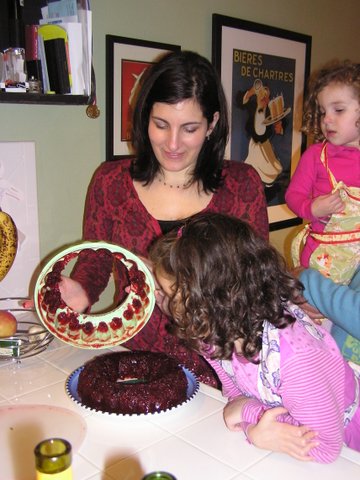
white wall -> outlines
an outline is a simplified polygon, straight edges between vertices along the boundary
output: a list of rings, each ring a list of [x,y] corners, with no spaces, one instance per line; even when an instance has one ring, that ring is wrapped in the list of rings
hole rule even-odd
[[[34,141],[36,146],[37,175],[40,230],[40,250],[42,258],[67,243],[75,242],[81,237],[82,215],[87,185],[96,166],[105,159],[105,35],[109,34],[181,45],[183,49],[195,50],[211,59],[212,27],[212,12],[312,35],[313,40],[312,61],[313,68],[335,57],[360,61],[360,32],[359,28],[360,0],[263,0],[92,0],[94,39],[94,64],[96,72],[98,104],[102,113],[98,119],[89,119],[85,113],[85,106],[56,106],[0,104],[0,141]],[[272,233],[271,240],[282,252],[287,244],[290,231],[288,229]]]

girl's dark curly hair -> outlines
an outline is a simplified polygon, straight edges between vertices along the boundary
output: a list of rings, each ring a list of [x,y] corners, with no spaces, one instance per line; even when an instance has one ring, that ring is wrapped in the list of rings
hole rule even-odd
[[[194,52],[178,50],[167,54],[148,69],[142,78],[141,86],[136,100],[133,117],[132,142],[136,155],[130,170],[133,179],[144,182],[148,184],[153,180],[160,167],[152,149],[148,134],[149,119],[152,107],[157,102],[172,104],[189,99],[194,99],[198,104],[209,125],[213,120],[214,114],[219,111],[219,119],[208,140],[205,140],[197,160],[194,173],[194,181],[200,180],[205,191],[214,192],[222,183],[222,169],[229,128],[228,124],[227,103],[220,79],[213,65],[204,57]]]
[[[262,347],[263,320],[267,320],[278,328],[284,328],[295,321],[284,309],[284,304],[288,300],[298,304],[303,289],[302,284],[288,273],[284,260],[278,252],[252,230],[246,222],[226,215],[211,213],[196,215],[182,228],[181,235],[171,232],[158,240],[151,250],[150,257],[154,263],[155,271],[174,280],[173,292],[169,302],[169,307],[173,317],[170,328],[172,333],[185,340],[189,347],[198,352],[210,354],[212,358],[230,359],[234,349],[234,342],[238,339],[242,340],[242,354],[249,360],[256,363],[258,354]]]
[[[318,103],[318,96],[324,87],[334,83],[346,85],[352,87],[355,95],[360,103],[360,64],[346,60],[342,62],[336,60],[327,64],[319,71],[314,73],[310,78],[308,88],[309,93],[306,100],[304,108],[303,125],[302,130],[305,134],[313,136],[315,141],[323,141],[324,137],[321,130],[321,114]],[[360,128],[360,116],[357,124]]]

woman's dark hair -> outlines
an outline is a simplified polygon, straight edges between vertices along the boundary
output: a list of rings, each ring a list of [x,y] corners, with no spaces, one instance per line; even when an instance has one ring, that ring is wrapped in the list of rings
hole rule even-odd
[[[221,185],[224,154],[228,136],[228,119],[226,99],[218,74],[210,62],[205,58],[194,52],[179,50],[166,55],[148,69],[144,75],[134,108],[132,134],[132,142],[136,155],[131,167],[131,174],[133,179],[147,183],[151,182],[159,168],[158,162],[153,152],[148,135],[149,118],[152,107],[155,102],[174,104],[187,99],[194,99],[199,105],[209,124],[213,121],[214,112],[219,112],[219,119],[208,140],[204,142],[198,158],[194,173],[194,181],[201,181],[205,191],[214,191]]]
[[[275,249],[253,231],[247,223],[236,218],[216,213],[198,214],[182,228],[181,235],[172,232],[159,239],[152,248],[150,255],[155,267],[155,272],[159,272],[174,279],[174,290],[169,302],[169,307],[173,317],[170,327],[171,332],[180,338],[185,340],[188,346],[199,353],[207,353],[213,358],[230,359],[234,350],[234,340],[242,339],[242,354],[249,360],[256,363],[258,354],[262,347],[263,322],[265,319],[278,328],[284,328],[296,320],[284,310],[285,302],[299,303],[303,288],[301,283],[288,273],[284,259]]]
[[[310,78],[308,88],[309,94],[306,100],[304,108],[303,126],[302,131],[308,135],[312,135],[315,141],[321,141],[325,139],[321,130],[321,112],[318,103],[318,95],[324,88],[330,84],[342,84],[353,88],[354,93],[360,104],[360,64],[352,62],[348,60],[343,61],[333,60],[327,64],[321,69],[313,74]],[[357,124],[360,129],[360,115]]]

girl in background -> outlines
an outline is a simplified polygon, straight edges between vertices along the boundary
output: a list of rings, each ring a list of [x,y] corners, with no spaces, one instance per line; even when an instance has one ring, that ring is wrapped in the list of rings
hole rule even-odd
[[[308,148],[303,155],[290,182],[285,198],[290,209],[300,217],[310,221],[295,238],[292,244],[292,255],[295,266],[310,267],[317,270],[323,275],[337,283],[350,286],[349,294],[357,290],[357,284],[354,280],[360,261],[360,64],[345,61],[333,63],[320,70],[310,84],[309,95],[305,106],[304,123],[304,132],[314,137],[315,143]],[[360,324],[352,314],[348,315],[350,305],[339,303],[337,299],[343,299],[342,293],[330,302],[321,296],[321,290],[329,288],[338,293],[336,286],[327,281],[327,287],[321,286],[326,282],[317,281],[315,272],[305,271],[300,280],[311,282],[311,289],[306,286],[305,297],[333,321],[331,331],[345,358],[360,364],[360,337],[354,337],[352,322],[356,321],[355,331],[359,330]],[[347,289],[341,289],[348,295]],[[342,311],[339,317],[337,311]]]
[[[286,201],[290,209],[300,217],[310,221],[305,230],[305,234],[298,237],[293,245],[294,260],[295,266],[311,267],[315,268],[338,283],[349,283],[359,264],[360,256],[360,90],[360,64],[344,62],[330,65],[321,70],[310,85],[310,91],[305,108],[305,123],[304,130],[308,135],[313,135],[316,142],[307,149],[301,158],[286,193]],[[298,251],[301,241],[305,243],[299,260]]]
[[[332,336],[320,326],[315,326],[299,305],[302,291],[302,284],[287,272],[284,261],[274,248],[254,232],[247,223],[230,216],[207,213],[193,218],[177,233],[173,232],[160,239],[153,248],[150,257],[154,264],[154,271],[165,296],[157,299],[164,309],[168,309],[173,319],[171,325],[172,332],[196,352],[204,356],[217,373],[222,383],[224,395],[230,400],[224,410],[225,423],[231,431],[244,431],[249,441],[261,448],[283,452],[301,460],[329,463],[336,459],[344,443],[360,451],[359,378],[342,356]]]

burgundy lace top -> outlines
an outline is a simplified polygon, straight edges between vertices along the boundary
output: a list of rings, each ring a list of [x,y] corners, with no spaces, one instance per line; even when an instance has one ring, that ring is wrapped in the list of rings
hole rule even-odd
[[[89,186],[84,216],[84,240],[98,240],[112,242],[120,245],[136,254],[146,257],[150,246],[156,238],[163,234],[158,221],[149,214],[137,195],[129,171],[130,159],[102,163],[95,173]],[[233,215],[250,223],[258,233],[268,239],[268,218],[263,186],[257,172],[250,166],[241,162],[226,161],[223,169],[224,183],[213,196],[205,210]],[[218,385],[217,377],[204,359],[182,345],[179,340],[168,333],[166,329],[168,319],[156,306],[153,313],[145,327],[132,339],[123,345],[127,348],[154,351],[161,351],[176,357],[184,365],[195,372],[200,381],[214,386]],[[109,276],[113,266],[111,261],[99,260],[95,253],[92,255],[80,256],[71,276],[82,284],[92,304],[96,302],[109,281]],[[126,271],[116,268],[114,274],[116,279],[118,300],[121,301],[127,281]]]

